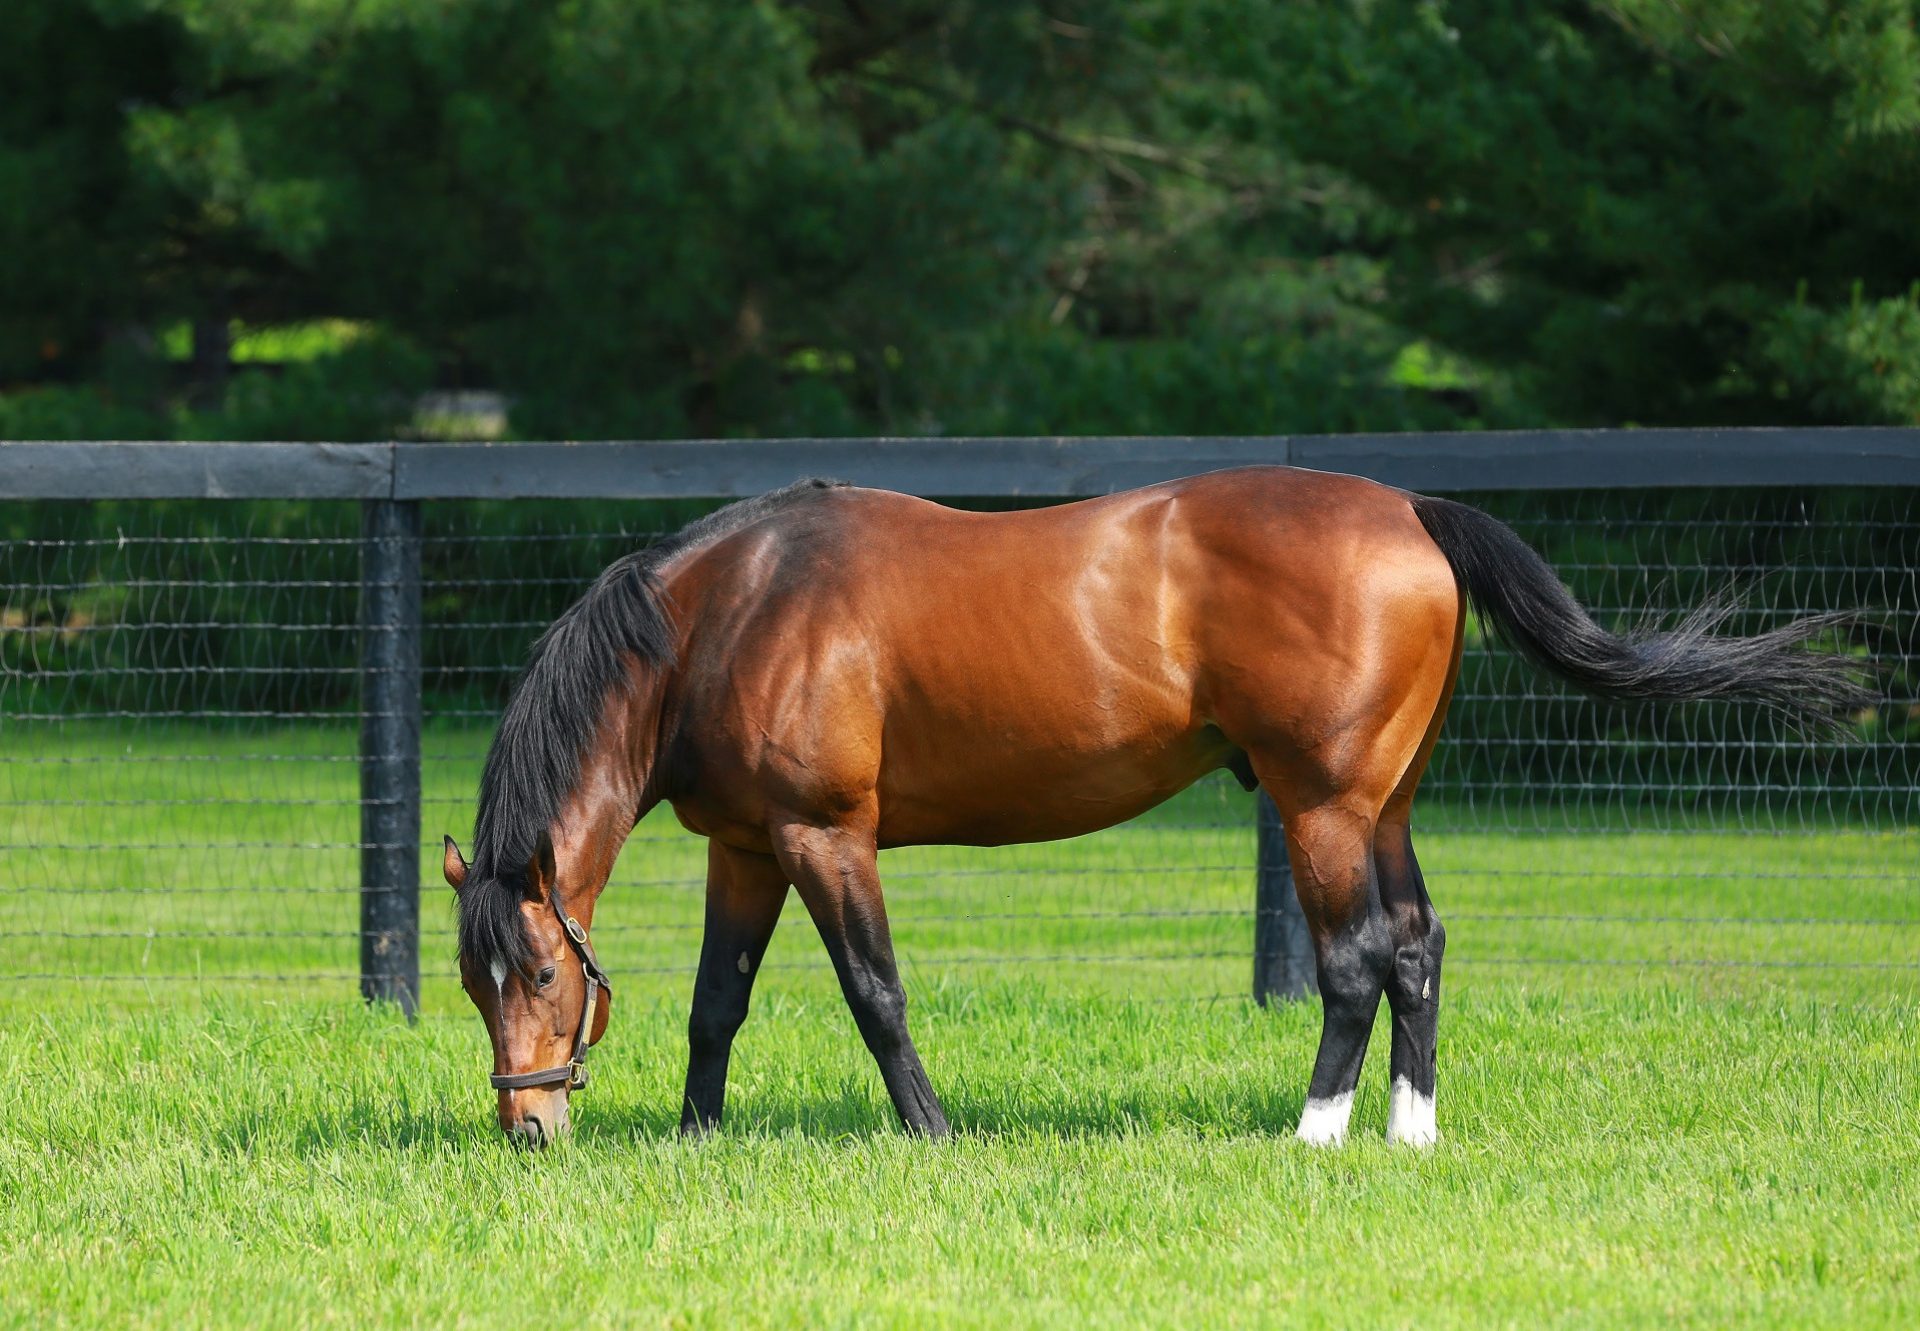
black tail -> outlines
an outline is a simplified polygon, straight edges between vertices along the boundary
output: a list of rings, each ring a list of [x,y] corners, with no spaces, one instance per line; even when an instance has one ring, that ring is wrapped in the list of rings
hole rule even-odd
[[[1412,496],[1415,512],[1450,564],[1472,608],[1514,649],[1588,693],[1608,698],[1677,701],[1709,699],[1749,700],[1770,706],[1808,729],[1837,730],[1847,715],[1873,700],[1857,674],[1857,664],[1843,656],[1807,650],[1805,643],[1852,620],[1845,612],[1811,616],[1752,637],[1721,636],[1716,632],[1740,609],[1726,599],[1696,609],[1667,631],[1620,636],[1599,627],[1565,587],[1545,560],[1504,524],[1472,507],[1436,497]]]

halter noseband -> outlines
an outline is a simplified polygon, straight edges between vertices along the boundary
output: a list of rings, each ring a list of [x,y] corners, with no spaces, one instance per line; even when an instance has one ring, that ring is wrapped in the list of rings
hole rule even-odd
[[[564,1083],[570,1091],[585,1088],[589,1079],[586,1064],[592,1025],[600,990],[611,992],[611,984],[597,960],[585,928],[572,916],[565,914],[555,897],[554,912],[561,916],[567,941],[581,963],[585,980],[585,994],[582,1013],[570,1059],[566,1064],[543,1070],[509,1074],[490,1074],[490,1083],[496,1090],[516,1090]]]

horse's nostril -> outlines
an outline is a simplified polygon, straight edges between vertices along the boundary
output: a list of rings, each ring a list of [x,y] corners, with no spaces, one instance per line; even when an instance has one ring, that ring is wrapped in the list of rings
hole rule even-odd
[[[508,1134],[517,1145],[529,1148],[540,1148],[546,1145],[548,1140],[543,1123],[537,1116],[529,1116],[517,1122],[507,1129]]]

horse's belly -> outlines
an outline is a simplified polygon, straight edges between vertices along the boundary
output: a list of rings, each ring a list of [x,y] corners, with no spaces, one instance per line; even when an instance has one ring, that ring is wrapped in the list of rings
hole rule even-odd
[[[1149,810],[1226,762],[1235,751],[1219,732],[1208,728],[1116,747],[1089,748],[1065,742],[1028,743],[982,736],[954,743],[940,755],[917,755],[909,762],[896,749],[882,765],[879,786],[879,841],[882,846],[917,844],[995,845],[1059,839],[1102,830]]]

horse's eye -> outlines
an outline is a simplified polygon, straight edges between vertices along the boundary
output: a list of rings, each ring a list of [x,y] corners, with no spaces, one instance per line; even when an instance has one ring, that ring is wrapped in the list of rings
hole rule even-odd
[[[546,966],[540,970],[537,976],[537,986],[543,989],[547,987],[555,980],[556,970],[554,966]]]

